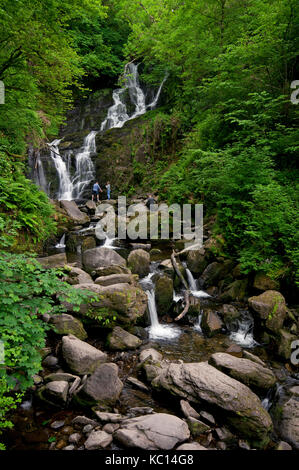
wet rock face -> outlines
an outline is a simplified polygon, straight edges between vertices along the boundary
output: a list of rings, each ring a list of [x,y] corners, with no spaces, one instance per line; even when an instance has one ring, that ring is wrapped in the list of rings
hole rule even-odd
[[[186,259],[188,269],[194,274],[201,274],[207,266],[208,262],[205,256],[205,252],[203,248],[202,249],[194,250],[189,250],[187,253],[187,261]]]
[[[150,260],[150,256],[148,252],[142,249],[136,249],[138,250],[133,250],[130,254],[128,258],[128,265],[130,268],[133,274],[137,274],[141,277],[142,277],[146,276],[149,272]]]
[[[210,357],[209,363],[221,371],[250,387],[261,390],[267,390],[275,385],[277,379],[271,370],[249,359],[238,358],[226,353],[215,353]]]
[[[258,296],[249,297],[248,302],[250,306],[259,316],[261,320],[265,322],[265,326],[271,331],[277,333],[282,328],[286,314],[286,305],[285,300],[283,296],[280,292],[273,290],[268,290]]]
[[[58,254],[57,254],[41,258],[37,258],[37,261],[45,267],[52,268],[64,267],[67,263],[67,258],[65,253],[60,253]]]
[[[254,441],[256,446],[263,446],[268,442],[270,433],[272,429],[272,421],[267,411],[263,408],[260,399],[246,386],[217,370],[206,362],[198,363],[179,364],[171,363],[162,367],[159,374],[152,382],[152,386],[159,390],[166,390],[173,394],[194,402],[204,401],[222,411],[225,419],[236,429],[238,433],[244,437]]]
[[[62,351],[63,357],[69,368],[75,373],[81,375],[88,374],[92,372],[101,364],[107,360],[107,355],[85,342],[80,340],[74,336],[70,335],[62,338]]]
[[[186,423],[175,416],[161,413],[154,414],[126,420],[121,425],[121,429],[115,432],[115,437],[120,443],[126,447],[133,447],[148,450],[169,450],[174,448],[178,443],[186,441],[190,436],[190,432]]]

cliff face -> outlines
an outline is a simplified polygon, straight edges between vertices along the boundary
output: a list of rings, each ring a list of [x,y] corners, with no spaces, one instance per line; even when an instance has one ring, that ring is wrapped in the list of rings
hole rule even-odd
[[[84,139],[89,132],[93,130],[99,131],[96,137],[96,152],[90,155],[95,167],[95,178],[103,185],[109,180],[112,187],[112,197],[117,197],[118,194],[142,194],[152,189],[152,171],[163,155],[168,155],[167,160],[173,159],[177,149],[174,144],[177,135],[173,131],[177,124],[169,124],[169,118],[164,122],[159,109],[150,111],[134,119],[127,121],[122,128],[114,128],[101,132],[101,124],[106,117],[108,109],[112,103],[112,89],[103,89],[89,96],[87,100],[77,105],[68,113],[65,125],[61,128],[59,136],[59,150],[65,161],[71,175],[75,173],[75,156],[82,148]],[[52,199],[56,199],[59,183],[59,178],[48,146],[41,150],[31,149],[29,156],[30,177],[42,187]],[[92,180],[84,192],[84,198],[90,198]],[[167,167],[167,162],[163,161]]]

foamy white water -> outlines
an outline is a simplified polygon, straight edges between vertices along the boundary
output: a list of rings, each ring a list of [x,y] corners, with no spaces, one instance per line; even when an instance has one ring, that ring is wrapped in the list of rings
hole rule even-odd
[[[169,340],[177,338],[181,334],[181,330],[177,327],[169,325],[163,325],[159,323],[155,300],[155,294],[154,290],[146,291],[148,298],[148,307],[150,315],[151,325],[149,329],[149,335],[150,339],[154,339]]]

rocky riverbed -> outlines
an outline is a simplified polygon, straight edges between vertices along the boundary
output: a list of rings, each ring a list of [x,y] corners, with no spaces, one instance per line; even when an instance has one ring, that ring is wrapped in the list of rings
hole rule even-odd
[[[43,369],[34,379],[34,385],[12,418],[15,425],[4,437],[8,449],[90,450],[135,448],[142,449],[200,449],[299,449],[299,380],[298,367],[290,361],[293,341],[298,338],[298,309],[288,303],[278,283],[260,273],[248,277],[242,274],[238,264],[221,254],[221,237],[213,238],[211,233],[212,221],[207,221],[204,230],[204,246],[195,250],[185,249],[182,241],[161,241],[97,240],[95,226],[103,216],[92,202],[78,206],[73,202],[62,201],[54,204],[66,224],[61,229],[66,247],[57,240],[49,241],[39,259],[47,267],[61,267],[64,272],[64,280],[77,288],[97,294],[98,299],[82,305],[79,312],[75,312],[71,304],[67,304],[67,313],[59,316],[44,315],[43,320],[53,325],[53,331],[49,332],[47,347],[42,351]],[[184,289],[170,259],[173,248],[177,254],[176,260],[181,274],[188,280],[191,300],[188,314],[179,321],[174,320],[184,308]],[[146,209],[142,200],[134,202]]]

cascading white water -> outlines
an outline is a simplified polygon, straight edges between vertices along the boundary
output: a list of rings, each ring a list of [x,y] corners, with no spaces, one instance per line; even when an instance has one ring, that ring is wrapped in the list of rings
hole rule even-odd
[[[69,172],[67,168],[66,163],[60,154],[59,145],[62,139],[57,139],[49,144],[51,155],[53,161],[58,175],[59,181],[59,188],[57,198],[59,200],[71,200],[72,198],[73,185],[70,176]]]
[[[96,152],[95,138],[97,133],[96,131],[91,131],[86,137],[81,151],[75,155],[75,172],[73,178],[71,175],[70,154],[66,154],[65,156],[61,156],[59,148],[60,140],[55,140],[49,144],[52,159],[59,177],[59,188],[57,196],[57,200],[70,200],[82,198],[84,191],[93,179],[95,175],[95,171],[93,163],[91,159],[91,154]]]
[[[211,296],[207,293],[201,290],[198,290],[197,282],[194,278],[191,272],[188,268],[186,268],[186,272],[190,289],[193,296],[199,298],[209,297]]]
[[[130,63],[125,66],[124,77],[125,84],[124,84],[123,88],[115,90],[113,93],[113,100],[114,104],[108,109],[107,117],[103,122],[101,126],[101,131],[113,128],[121,128],[127,121],[135,118],[140,115],[145,114],[148,109],[153,109],[157,104],[164,84],[168,76],[165,76],[152,102],[146,105],[146,97],[139,83],[138,64]],[[130,116],[125,103],[127,92],[128,92],[131,102],[134,107],[134,111]]]
[[[90,157],[91,154],[96,152],[96,148],[95,139],[97,132],[92,130],[85,138],[83,147],[81,152],[78,153],[75,158],[76,170],[73,180],[72,179],[73,186],[72,199],[80,199],[83,193],[86,188],[94,178],[95,174],[95,170],[94,165]]]
[[[238,327],[237,331],[231,332],[230,337],[231,340],[243,347],[252,348],[259,344],[254,340],[253,333],[254,322],[253,318],[249,312],[246,313],[242,315],[238,322]]]
[[[60,240],[58,244],[56,244],[55,248],[60,249],[64,249],[66,247],[65,242],[65,238],[66,234],[63,234],[63,235]]]
[[[148,308],[150,316],[151,324],[149,331],[149,335],[150,339],[158,339],[162,340],[175,339],[181,334],[181,330],[179,328],[168,325],[163,325],[159,323],[155,299],[155,292],[152,288],[152,290],[147,290],[146,293],[148,297]]]

